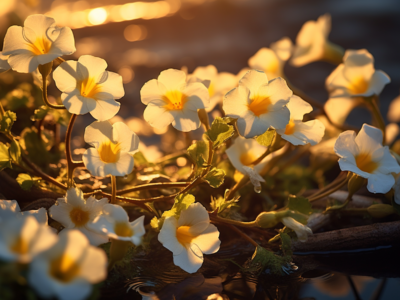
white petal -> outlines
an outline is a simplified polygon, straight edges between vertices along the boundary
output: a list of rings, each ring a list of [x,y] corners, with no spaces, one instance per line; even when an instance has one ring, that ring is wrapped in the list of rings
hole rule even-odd
[[[121,147],[121,151],[126,152],[130,152],[128,153],[132,155],[138,151],[139,143],[139,138],[125,123],[121,122],[117,122],[113,124],[113,130],[112,134],[113,138],[113,141],[118,142],[120,143]]]
[[[220,234],[217,228],[217,227],[212,224],[209,224],[207,228],[198,236],[193,239],[192,242],[198,246],[204,254],[209,254],[216,253],[219,249],[220,245],[219,234]]]
[[[30,215],[34,217],[38,222],[38,223],[46,225],[48,224],[48,220],[47,211],[46,209],[42,207],[41,209],[35,210],[25,211],[21,212],[21,215],[25,216]]]
[[[158,82],[156,79],[152,79],[144,84],[140,91],[141,99],[142,103],[148,105],[151,101],[156,100],[162,99],[163,96],[159,88]]]
[[[86,150],[82,156],[82,159],[84,163],[86,168],[89,170],[92,175],[104,177],[106,175],[104,171],[104,168],[106,164],[101,160],[98,151],[94,148],[90,148]]]
[[[58,29],[59,31],[57,39],[52,43],[52,46],[50,50],[50,53],[59,53],[59,56],[64,55],[69,55],[75,52],[76,51],[74,37],[71,29],[67,27],[63,27]]]
[[[355,141],[356,137],[356,135],[354,131],[346,131],[342,133],[341,133],[337,139],[334,148],[335,153],[340,157],[348,160],[352,160],[350,161],[355,164],[355,159],[354,157],[360,153],[359,148],[356,143]]]
[[[265,113],[265,114],[260,115],[257,119],[264,124],[267,129],[262,132],[258,134],[260,134],[264,133],[269,127],[272,127],[276,129],[284,129],[289,122],[290,118],[290,113],[289,109],[285,106],[284,105],[281,109]]]
[[[151,102],[150,102],[146,108],[143,116],[146,121],[153,127],[161,129],[167,126],[173,122],[174,118],[170,111],[166,110],[164,107],[160,107],[160,106]]]
[[[77,88],[69,93],[64,93],[61,95],[61,99],[64,105],[69,112],[73,114],[83,115],[91,111],[92,109],[88,104],[88,98],[84,97],[80,95],[80,92]]]
[[[210,222],[208,213],[204,207],[204,206],[199,203],[195,203],[190,205],[187,209],[181,212],[178,222],[178,226],[188,226],[192,227],[189,230],[191,234],[196,235],[200,234],[208,227]]]
[[[385,85],[389,84],[391,81],[389,76],[384,72],[382,71],[378,70],[373,73],[370,83],[370,88],[375,95],[379,95],[382,91]]]
[[[104,166],[104,173],[105,175],[124,176],[131,173],[133,169],[134,165],[134,160],[132,155],[126,152],[124,153],[120,153],[119,160],[115,163],[106,163]]]
[[[104,72],[107,67],[107,64],[105,60],[100,58],[89,55],[84,55],[79,58],[78,63],[79,61],[78,67],[82,73],[86,75],[82,78],[86,78],[91,77],[93,78],[97,81],[101,76]]]
[[[104,280],[107,276],[107,270],[106,272],[107,264],[107,258],[105,252],[101,249],[93,247],[88,247],[84,253],[84,257],[82,257],[82,262],[80,266],[80,277],[83,277],[87,281],[92,284],[97,283]]]
[[[36,70],[39,65],[39,63],[36,56],[35,56],[30,52],[26,50],[24,50],[24,51],[18,54],[14,55],[10,55],[8,62],[14,71],[20,72],[23,73],[30,73]]]
[[[310,113],[313,109],[311,105],[310,104],[299,97],[295,95],[292,95],[288,104],[286,105],[290,112],[290,119],[294,120],[298,120],[302,121],[305,114]]]
[[[50,207],[49,212],[50,217],[58,222],[66,228],[70,228],[71,229],[75,227],[75,223],[73,223],[70,217],[70,212],[73,208],[73,206],[62,201],[62,199],[57,200],[57,205],[54,205]]]
[[[98,93],[94,96],[95,98],[95,108],[89,112],[96,119],[100,121],[105,121],[110,119],[115,116],[118,112],[120,108],[120,103],[115,101],[112,95],[107,93]]]
[[[186,87],[182,92],[188,97],[188,101],[185,105],[185,106],[190,104],[194,109],[191,110],[195,110],[208,107],[210,101],[209,98],[209,93],[207,89],[203,84],[199,83],[191,83],[186,86]]]
[[[268,85],[268,80],[267,76],[263,71],[255,70],[249,70],[243,77],[239,82],[239,85],[243,85],[249,89],[251,93],[251,96],[259,94],[258,93],[258,91],[260,87],[264,85]]]
[[[181,90],[186,84],[186,73],[180,70],[172,69],[167,69],[169,70],[162,71],[158,77],[158,81],[162,83],[168,91],[171,90]]]
[[[243,116],[248,112],[249,96],[250,91],[244,86],[239,86],[226,94],[223,101],[223,109],[226,115],[234,118],[238,118]]]
[[[109,121],[101,121],[103,122],[96,121],[87,126],[85,130],[84,137],[85,142],[89,144],[98,148],[103,142],[112,141],[113,135],[113,128]]]
[[[178,266],[185,271],[189,273],[195,273],[201,266],[203,262],[203,257],[199,255],[202,252],[198,253],[198,249],[194,249],[188,248],[189,249],[184,249],[179,255],[175,255],[173,256],[174,264]]]
[[[175,217],[172,216],[165,219],[162,227],[158,236],[158,240],[162,243],[164,247],[171,251],[173,255],[177,255],[184,251],[184,247],[180,244],[176,237],[176,231],[178,227],[178,222]]]
[[[173,115],[174,119],[172,123],[173,127],[181,131],[186,132],[198,129],[200,127],[201,123],[199,119],[197,111],[193,111],[188,109],[182,109],[184,110],[179,110],[171,111],[171,115]]]
[[[268,109],[274,111],[280,109],[280,108],[288,103],[293,94],[293,93],[288,87],[286,82],[283,78],[279,77],[269,81],[267,88],[266,86],[266,93],[269,98],[271,102],[271,104]]]
[[[375,127],[365,124],[363,124],[362,128],[355,139],[355,141],[359,149],[360,153],[372,153],[376,151],[378,149],[382,148],[383,134],[381,130]]]
[[[359,103],[356,99],[348,97],[340,97],[338,98],[332,98],[328,99],[324,106],[324,108],[331,121],[337,124],[344,124],[347,118],[350,113]]]
[[[106,71],[108,74],[107,79],[104,83],[100,84],[101,90],[103,92],[104,92],[108,93],[112,95],[114,99],[118,99],[122,98],[125,94],[125,92],[123,86],[122,76],[116,73],[112,72]]]
[[[271,44],[270,47],[277,55],[281,61],[287,61],[290,57],[292,53],[293,49],[293,44],[289,37],[284,37],[278,41]]]
[[[27,27],[33,30],[36,34],[36,35],[41,36],[46,35],[48,28],[53,26],[55,24],[55,20],[53,18],[43,15],[39,14],[35,14],[27,17],[24,23],[24,27]]]
[[[129,222],[129,218],[127,213],[121,206],[112,204],[106,204],[105,206],[104,204],[103,212],[106,217],[106,219],[113,223],[116,222]]]
[[[376,172],[385,174],[394,173],[400,173],[400,167],[396,160],[391,154],[389,149],[386,145],[384,148],[383,146],[383,154],[381,158],[378,162],[379,166],[376,171]]]
[[[60,91],[64,92],[68,91],[68,92],[73,90],[76,89],[78,77],[77,70],[78,61],[66,61],[62,63],[54,70],[53,75],[54,80],[57,87]]]
[[[372,193],[381,193],[385,194],[385,193],[389,192],[395,183],[395,181],[394,177],[390,174],[384,175],[386,174],[382,174],[376,173],[378,174],[371,174],[369,178],[368,177],[368,182],[367,189]]]
[[[90,244],[94,246],[98,246],[102,244],[107,243],[109,240],[106,234],[102,233],[95,232],[86,228],[87,227],[78,227],[80,228],[76,228],[85,235],[89,241]]]
[[[399,122],[400,120],[400,96],[399,96],[393,100],[390,105],[389,108],[387,117],[390,122]]]

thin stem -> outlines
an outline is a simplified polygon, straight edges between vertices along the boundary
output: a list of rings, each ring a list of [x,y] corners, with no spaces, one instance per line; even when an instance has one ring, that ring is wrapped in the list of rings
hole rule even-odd
[[[73,161],[71,151],[71,140],[72,130],[77,117],[77,115],[76,114],[72,114],[68,124],[65,140],[65,151],[67,162],[67,177],[68,175],[67,184],[68,188],[72,187],[73,185],[73,179],[72,179],[75,168],[77,167],[76,162]]]
[[[60,188],[64,190],[67,190],[67,187],[63,184],[57,181],[57,180],[43,172],[38,168],[31,162],[29,160],[25,155],[22,155],[22,159],[25,164],[38,176]]]
[[[376,94],[372,97],[367,99],[367,104],[368,102],[371,111],[377,123],[378,127],[382,130],[383,136],[383,144],[385,144],[385,132],[386,127],[385,122],[377,103],[379,98]]]
[[[171,160],[176,159],[183,156],[186,156],[187,154],[186,150],[185,150],[183,151],[182,151],[170,154],[165,156],[156,162],[156,164],[161,164]]]
[[[312,202],[318,200],[327,196],[328,196],[341,188],[345,185],[346,185],[349,179],[347,176],[346,179],[341,182],[335,187],[323,193],[313,197],[309,197],[309,201]]]
[[[353,281],[350,275],[346,275],[348,281],[352,290],[354,296],[356,300],[362,300]]]
[[[230,189],[226,197],[226,201],[233,199],[234,196],[237,191],[242,187],[247,184],[249,180],[249,176],[247,175],[245,175],[240,181],[235,184],[233,188]]]
[[[116,204],[116,189],[117,191],[116,182],[116,176],[112,175],[111,176],[111,183],[112,191],[111,204]]]
[[[338,177],[329,184],[324,187],[315,193],[311,195],[310,196],[310,197],[314,197],[328,190],[345,179],[347,175],[344,173],[340,173]]]
[[[5,113],[5,111],[0,101],[0,111],[1,117],[3,117]]]
[[[260,245],[256,242],[250,237],[246,234],[244,233],[235,226],[233,225],[227,224],[227,226],[231,228],[234,231],[244,238],[254,246],[257,248]]]
[[[53,104],[48,101],[47,88],[47,76],[43,74],[42,75],[42,79],[43,83],[42,88],[42,98],[46,105],[51,108],[56,109],[66,109],[64,105],[57,105]]]
[[[157,183],[150,183],[137,186],[121,190],[117,190],[116,193],[118,195],[123,195],[128,193],[146,190],[166,189],[167,188],[183,188],[189,185],[191,183],[189,182],[161,182]]]
[[[223,218],[220,217],[214,213],[209,212],[210,219],[215,222],[227,224],[229,224],[242,227],[249,228],[257,227],[257,225],[255,221],[247,222],[243,222],[235,220]]]
[[[301,147],[296,154],[295,154],[287,161],[280,167],[275,171],[273,172],[271,172],[270,176],[275,176],[280,172],[281,172],[288,167],[293,165],[295,162],[309,152],[310,145],[306,145],[302,147]],[[286,154],[286,152],[282,154]],[[261,175],[263,175],[262,173],[261,171]],[[280,156],[283,157],[283,156],[284,155]]]

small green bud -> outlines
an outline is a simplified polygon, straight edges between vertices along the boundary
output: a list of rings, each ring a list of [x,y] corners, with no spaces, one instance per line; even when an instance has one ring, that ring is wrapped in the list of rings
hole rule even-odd
[[[258,215],[255,221],[257,225],[261,228],[271,228],[275,226],[280,222],[282,218],[286,217],[292,212],[288,210],[283,210],[285,211],[271,212],[263,212]]]
[[[374,204],[367,208],[367,210],[371,217],[376,218],[382,218],[390,215],[396,213],[395,208],[394,210],[393,206],[386,204]]]

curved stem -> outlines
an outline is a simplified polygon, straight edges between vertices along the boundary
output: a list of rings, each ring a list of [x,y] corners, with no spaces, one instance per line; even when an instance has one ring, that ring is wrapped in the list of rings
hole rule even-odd
[[[310,196],[310,197],[314,197],[330,189],[331,188],[344,180],[346,180],[345,179],[347,175],[344,173],[340,173],[338,177],[329,184],[324,187],[315,193],[311,195]]]
[[[320,199],[330,195],[331,194],[336,191],[343,187],[345,185],[346,185],[349,179],[349,177],[345,177],[347,178],[341,182],[336,186],[329,190],[316,196],[312,197],[309,198],[309,201],[312,202]]]
[[[46,105],[51,108],[56,109],[66,109],[64,105],[59,105],[53,104],[48,101],[47,90],[47,76],[44,74],[42,74],[42,82],[43,80],[42,89],[42,98]]]
[[[378,101],[379,97],[376,95],[373,96],[373,97],[366,99],[374,118],[375,118],[376,121],[378,126],[382,131],[383,135],[383,144],[385,144],[385,132],[386,127],[384,119],[378,106]]]
[[[210,220],[220,223],[229,224],[237,226],[251,228],[253,227],[257,227],[257,225],[255,221],[247,222],[243,222],[235,220],[223,218],[220,217],[214,213],[209,212]]]
[[[161,182],[157,183],[150,183],[137,186],[121,190],[116,190],[116,195],[121,195],[126,194],[132,192],[147,190],[163,189],[168,188],[183,188],[189,185],[191,183],[189,182]]]
[[[77,162],[74,162],[72,158],[71,149],[71,139],[72,131],[77,115],[73,114],[72,114],[68,124],[65,140],[65,151],[67,162],[67,177],[68,175],[67,184],[68,188],[72,187],[73,185],[73,179],[72,181],[73,173],[74,171],[77,166]]]
[[[226,201],[233,199],[233,198],[235,194],[238,190],[249,182],[249,177],[250,176],[246,175],[238,182],[237,182],[233,188],[229,190],[229,191],[226,197]]]
[[[112,189],[111,204],[116,204],[116,176],[112,175],[111,176],[111,185]]]

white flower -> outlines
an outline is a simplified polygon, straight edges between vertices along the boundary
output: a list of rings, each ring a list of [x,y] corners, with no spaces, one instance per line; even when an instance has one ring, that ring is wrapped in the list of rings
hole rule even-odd
[[[144,215],[129,223],[129,218],[127,213],[121,206],[117,205],[110,204],[106,204],[103,209],[103,214],[97,219],[95,223],[89,225],[91,229],[106,234],[110,238],[117,240],[124,241],[128,241],[132,243],[137,246],[141,244],[142,237],[145,233],[144,223]]]
[[[239,132],[242,136],[248,138],[261,135],[271,127],[277,129],[284,129],[289,122],[290,116],[289,110],[286,106],[293,92],[288,88],[285,80],[279,77],[269,81],[265,73],[257,70],[249,70],[240,81],[238,87],[226,94],[223,103],[223,109],[226,115],[238,119],[237,124]]]
[[[390,173],[400,173],[400,167],[396,161],[391,155],[387,146],[382,146],[383,135],[380,129],[364,124],[357,136],[354,131],[346,131],[339,135],[334,147],[336,154],[340,157],[339,164],[342,171],[350,171],[364,178],[368,178],[368,183],[367,187],[370,192],[375,193],[387,193],[393,186],[395,182],[393,175]]]
[[[198,116],[197,110],[209,107],[209,93],[206,87],[201,82],[187,83],[185,71],[169,69],[160,73],[158,79],[153,79],[147,82],[141,89],[141,102],[147,106],[144,112],[144,118],[151,126],[162,129],[172,123],[173,127],[181,131],[186,132],[199,128],[201,123]]]
[[[103,250],[97,248],[90,245],[87,239],[82,233],[77,230],[65,230],[59,234],[59,240],[51,248],[37,256],[31,263],[28,276],[28,282],[33,287],[40,297],[47,298],[55,297],[62,300],[82,300],[87,298],[90,294],[92,289],[92,285],[105,279],[107,275],[107,258]]]
[[[178,220],[173,216],[166,218],[162,228],[158,236],[158,240],[163,244],[163,246],[172,252],[174,264],[178,266],[185,271],[189,273],[195,273],[201,266],[204,259],[202,254],[209,254],[216,253],[219,249],[220,243],[218,230],[214,225],[210,224],[209,215],[205,208],[199,203],[193,203],[186,210],[182,211]]]
[[[328,77],[326,80],[326,85],[331,97],[339,98],[342,97],[351,97],[358,96],[366,97],[380,94],[386,84],[390,83],[390,79],[387,74],[379,70],[375,70],[374,65],[374,58],[365,48],[360,50],[347,50],[343,58],[343,63],[338,66]]]
[[[333,98],[328,99],[324,105],[324,109],[329,118],[334,124],[343,125],[351,111],[361,103],[361,99],[357,98],[343,97]],[[335,131],[338,128],[334,128]]]
[[[200,82],[204,84],[208,89],[210,99],[210,103],[206,110],[208,112],[212,111],[217,104],[221,103],[224,95],[227,92],[236,86],[237,83],[236,76],[232,74],[227,72],[223,72],[219,73],[215,66],[211,65],[205,67],[197,67],[194,71],[192,75],[188,76],[188,83],[196,82]]]
[[[289,38],[286,37],[276,42],[271,44],[271,48],[262,48],[253,56],[249,59],[248,64],[252,69],[264,71],[269,79],[273,79],[277,77],[283,77],[283,70],[285,62],[288,60],[291,54],[293,45]]]
[[[71,188],[67,190],[65,198],[59,198],[55,204],[49,210],[50,217],[62,224],[66,229],[70,229],[74,228],[82,232],[88,239],[91,244],[95,246],[108,242],[108,238],[103,234],[99,234],[89,229],[87,225],[93,223],[96,218],[101,215],[104,205],[108,203],[108,199],[104,198],[100,200],[90,197],[86,200],[84,199],[82,191],[77,188]]]
[[[39,14],[28,16],[24,23],[24,27],[18,26],[13,26],[9,27],[4,40],[3,55],[9,55],[8,62],[13,70],[24,73],[34,72],[39,65],[44,65],[63,55],[70,55],[76,51],[73,34],[70,28],[66,27],[59,27],[55,26],[55,19]]]
[[[117,122],[112,125],[107,121],[101,122],[94,122],[86,128],[84,136],[85,142],[96,148],[90,148],[85,151],[82,158],[86,168],[95,176],[105,176],[107,175],[122,176],[129,174],[133,169],[134,163],[132,155],[138,151],[139,139],[136,134],[131,131],[125,123],[121,122]]]
[[[325,128],[321,121],[317,120],[313,120],[305,122],[302,121],[305,114],[310,113],[313,109],[311,105],[297,96],[293,95],[290,100],[287,106],[290,112],[290,120],[285,129],[277,129],[277,133],[281,135],[281,137],[296,146],[299,145],[304,145],[308,143],[315,145],[320,142],[324,134]]]
[[[120,103],[114,100],[123,97],[125,93],[123,86],[122,77],[117,73],[106,71],[107,65],[106,60],[88,55],[83,55],[76,61],[68,61],[64,62],[54,71],[53,76],[56,86],[63,92],[61,98],[63,103],[70,113],[82,115],[89,112],[96,120],[103,121],[113,118],[120,109]]]
[[[8,55],[4,55],[2,54],[4,53],[0,52],[0,73],[8,70],[11,68],[8,62],[9,55],[8,57]]]
[[[324,60],[339,61],[342,56],[342,50],[340,47],[329,42],[328,38],[331,28],[331,18],[329,14],[326,14],[319,17],[317,21],[308,21],[303,25],[296,38],[296,43],[291,62],[291,64],[297,67],[300,67],[312,62],[320,60]]]
[[[52,246],[56,242],[57,237],[50,227],[46,225],[38,223],[36,219],[32,216],[29,215],[18,218],[10,219],[7,221],[1,223],[0,232],[0,259],[6,261],[16,261],[22,263],[29,263],[36,255]]]
[[[399,96],[393,100],[390,104],[388,111],[387,117],[390,122],[399,122],[400,120],[400,96]]]
[[[40,224],[44,224],[47,225],[48,219],[47,212],[45,208],[41,208],[37,210],[23,211],[21,211],[19,206],[16,200],[0,200],[0,222],[3,222],[11,219],[20,218],[20,217],[30,215],[34,217]]]
[[[284,225],[293,230],[294,230],[300,242],[306,242],[309,234],[313,234],[312,230],[308,227],[307,226],[302,224],[294,219],[290,217],[283,217],[281,221]]]
[[[267,148],[261,145],[254,139],[246,139],[242,137],[238,136],[231,145],[226,151],[226,153],[233,166],[240,172],[244,174],[248,174],[244,166],[249,166],[263,154],[266,152]],[[272,157],[274,157],[274,152],[266,157],[258,164],[254,166],[254,170],[258,173],[262,170],[266,163],[271,160]]]

